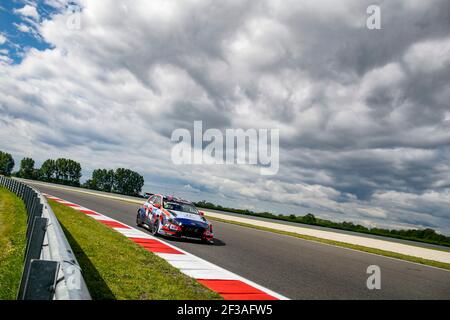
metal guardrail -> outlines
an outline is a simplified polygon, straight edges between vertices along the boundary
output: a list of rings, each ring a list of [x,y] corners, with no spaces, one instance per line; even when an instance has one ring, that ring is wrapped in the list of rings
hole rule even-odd
[[[81,269],[58,221],[51,208],[42,194],[31,187],[21,182],[4,176],[0,176],[0,184],[17,195],[24,201],[28,217],[26,237],[27,243],[24,260],[24,266],[17,298],[19,300],[92,300],[81,272]]]

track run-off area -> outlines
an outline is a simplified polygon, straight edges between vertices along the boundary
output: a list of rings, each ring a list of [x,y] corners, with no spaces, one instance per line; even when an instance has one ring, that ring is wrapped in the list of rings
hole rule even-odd
[[[294,237],[212,220],[215,237],[213,245],[169,239],[161,239],[174,247],[198,257],[291,299],[450,299],[450,271],[377,255],[306,240]],[[106,216],[136,228],[135,222],[138,204],[104,197],[91,193],[83,193],[71,188],[65,188],[60,186],[26,181],[27,183],[40,191],[98,212]],[[368,278],[367,268],[372,265],[380,266],[381,274],[381,289],[368,290],[366,283]],[[139,230],[148,234],[147,230],[140,228]]]

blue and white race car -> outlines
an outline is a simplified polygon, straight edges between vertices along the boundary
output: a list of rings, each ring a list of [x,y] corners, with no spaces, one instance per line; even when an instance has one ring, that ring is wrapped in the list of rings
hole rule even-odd
[[[160,235],[178,238],[200,240],[207,243],[213,243],[213,231],[211,223],[206,220],[204,213],[198,210],[192,202],[171,196],[165,196],[160,194],[156,194],[149,197],[147,201],[138,209],[136,224],[147,228],[155,235]]]

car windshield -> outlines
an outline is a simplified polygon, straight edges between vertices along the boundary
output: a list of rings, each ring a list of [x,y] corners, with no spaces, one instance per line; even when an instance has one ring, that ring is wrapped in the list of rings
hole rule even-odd
[[[174,202],[164,202],[164,208],[168,210],[180,211],[194,214],[198,214],[198,211],[195,206],[194,206],[190,204]]]

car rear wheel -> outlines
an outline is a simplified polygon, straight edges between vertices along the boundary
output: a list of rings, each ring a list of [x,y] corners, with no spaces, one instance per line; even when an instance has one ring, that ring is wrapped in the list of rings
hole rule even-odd
[[[136,217],[136,225],[139,227],[143,226],[142,225],[141,221],[140,220],[140,215],[139,210]]]
[[[158,218],[155,223],[154,223],[152,227],[151,232],[153,235],[157,235],[159,233],[157,233],[159,228],[159,224],[160,222]]]

